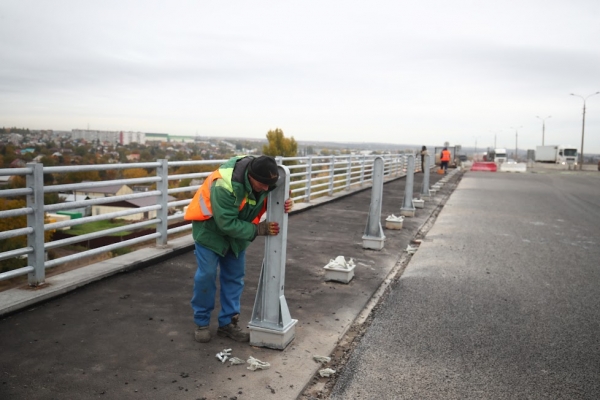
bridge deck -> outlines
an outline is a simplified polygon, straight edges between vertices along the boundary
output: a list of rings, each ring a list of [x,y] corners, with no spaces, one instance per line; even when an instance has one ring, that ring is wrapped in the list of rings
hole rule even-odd
[[[0,399],[83,399],[100,397],[106,399],[160,399],[265,398],[274,392],[278,399],[291,399],[297,397],[319,368],[312,355],[329,355],[397,263],[409,242],[450,191],[448,187],[413,218],[405,219],[404,230],[385,230],[387,240],[382,251],[363,250],[362,238],[367,218],[371,192],[370,188],[290,216],[288,238],[285,295],[293,318],[298,319],[295,340],[283,351],[257,348],[216,337],[208,344],[198,344],[193,339],[194,324],[189,303],[196,264],[191,248],[182,254],[143,268],[112,276],[0,320],[0,334],[2,338],[2,356],[0,360]],[[242,300],[242,322],[249,320],[254,300],[264,247],[264,239],[258,238],[248,251],[246,287]],[[354,279],[347,285],[324,281],[322,267],[338,255],[354,259],[357,265]],[[402,204],[405,178],[384,184],[382,219],[393,213],[398,215]],[[267,371],[249,371],[242,365],[221,364],[214,355],[225,348],[231,348],[233,356],[245,359],[251,356],[272,364]],[[415,174],[415,193],[419,192],[422,174]],[[211,328],[214,334],[217,325],[215,311]],[[441,178],[432,174],[431,185]],[[141,259],[146,255],[139,252],[134,258]]]

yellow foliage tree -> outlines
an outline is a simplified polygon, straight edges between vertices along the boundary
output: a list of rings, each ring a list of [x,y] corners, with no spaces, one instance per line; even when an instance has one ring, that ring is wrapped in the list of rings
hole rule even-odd
[[[269,130],[266,136],[268,144],[263,146],[263,154],[266,155],[273,156],[294,157],[297,155],[297,151],[298,145],[293,136],[289,138],[285,138],[283,131],[279,127],[274,130]]]
[[[148,172],[145,169],[141,168],[134,168],[132,169],[125,169],[122,174],[124,179],[144,178],[148,176]]]
[[[27,216],[23,216],[0,218],[0,230],[1,232],[24,228],[27,226]],[[4,252],[23,248],[27,246],[27,236],[24,235],[11,238],[0,240],[0,252]],[[3,260],[0,266],[0,272],[10,271],[11,270],[26,266],[28,260],[19,258],[14,258],[12,259]],[[23,208],[26,207],[26,200],[13,200],[2,198],[0,198],[0,211]],[[44,234],[46,243],[51,240],[52,232],[50,231],[45,231]]]

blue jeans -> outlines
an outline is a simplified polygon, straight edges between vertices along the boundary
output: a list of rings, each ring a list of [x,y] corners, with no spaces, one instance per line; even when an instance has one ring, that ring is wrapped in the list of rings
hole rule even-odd
[[[220,282],[220,299],[221,309],[218,317],[219,327],[230,324],[232,316],[240,313],[240,299],[244,287],[245,265],[245,250],[240,252],[238,258],[230,251],[223,257],[203,246],[195,243],[195,253],[198,267],[194,279],[194,288],[191,303],[194,314],[194,320],[197,326],[205,326],[209,325],[211,314],[215,306],[217,265],[220,266],[219,278]]]

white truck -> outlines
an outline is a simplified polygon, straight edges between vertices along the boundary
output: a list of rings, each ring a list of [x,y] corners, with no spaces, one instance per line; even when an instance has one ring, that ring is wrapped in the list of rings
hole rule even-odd
[[[562,165],[569,164],[577,165],[578,150],[572,146],[552,145],[536,146],[535,161],[539,162],[562,164]]]
[[[494,162],[499,163],[503,163],[507,162],[507,153],[506,149],[500,148],[498,148],[494,150]]]

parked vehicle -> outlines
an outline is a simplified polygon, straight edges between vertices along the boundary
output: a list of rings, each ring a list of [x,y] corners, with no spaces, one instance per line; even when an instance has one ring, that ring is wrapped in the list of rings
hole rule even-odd
[[[560,164],[570,164],[577,165],[578,152],[576,148],[571,146],[553,145],[548,145],[544,146],[536,146],[535,161],[538,162],[542,162]]]
[[[493,161],[497,163],[502,163],[507,162],[507,153],[506,149],[500,148],[498,148],[494,150],[494,157]]]

